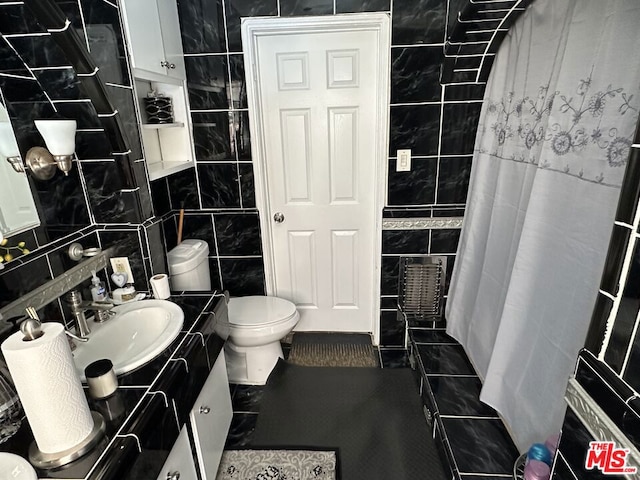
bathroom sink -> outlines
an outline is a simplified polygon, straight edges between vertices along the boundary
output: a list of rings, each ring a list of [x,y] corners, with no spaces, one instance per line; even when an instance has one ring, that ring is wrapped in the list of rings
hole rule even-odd
[[[77,345],[73,352],[74,362],[82,380],[85,381],[84,368],[96,360],[107,358],[113,363],[116,375],[124,374],[152,360],[167,348],[178,335],[183,325],[184,313],[178,305],[165,300],[144,300],[117,306],[111,310],[116,314],[102,324],[90,322],[91,331],[88,342],[73,341]]]

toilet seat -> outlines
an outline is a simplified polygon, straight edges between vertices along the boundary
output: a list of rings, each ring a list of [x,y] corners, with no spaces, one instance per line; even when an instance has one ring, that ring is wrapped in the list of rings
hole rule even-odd
[[[230,326],[240,329],[246,328],[251,329],[258,327],[263,327],[287,322],[298,315],[295,304],[284,299],[276,297],[264,296],[248,296],[246,297],[238,297],[230,299],[228,305],[228,321]]]

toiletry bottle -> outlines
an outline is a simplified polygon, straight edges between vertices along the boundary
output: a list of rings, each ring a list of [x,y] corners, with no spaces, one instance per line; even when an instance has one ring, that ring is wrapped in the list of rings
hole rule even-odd
[[[105,301],[107,296],[105,285],[97,276],[95,271],[92,271],[92,286],[90,290],[93,301]]]

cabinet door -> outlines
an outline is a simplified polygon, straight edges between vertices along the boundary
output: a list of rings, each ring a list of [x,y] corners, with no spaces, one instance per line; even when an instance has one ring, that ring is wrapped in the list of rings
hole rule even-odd
[[[215,480],[231,420],[233,415],[224,355],[224,351],[221,351],[190,414],[199,466],[204,480]]]
[[[169,66],[166,72],[169,76],[180,79],[185,79],[186,77],[180,29],[177,6],[176,0],[157,0],[157,4],[162,34],[162,41],[164,48],[164,58]]]
[[[194,462],[193,459],[186,426],[184,426],[181,431],[156,480],[187,480],[198,480]]]
[[[165,75],[166,70],[162,63],[165,59],[160,18],[155,1],[131,0],[124,0],[125,29],[127,29],[133,67],[160,74]]]

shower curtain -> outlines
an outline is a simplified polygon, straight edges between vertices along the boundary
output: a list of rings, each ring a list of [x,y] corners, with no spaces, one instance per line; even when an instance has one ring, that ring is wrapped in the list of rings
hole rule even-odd
[[[536,0],[512,27],[497,54],[485,94],[476,141],[466,214],[447,303],[447,332],[462,344],[484,382],[480,399],[500,412],[521,451],[559,430],[565,409],[563,394],[579,349],[583,346],[602,271],[624,169],[640,107],[640,3],[636,0]]]

